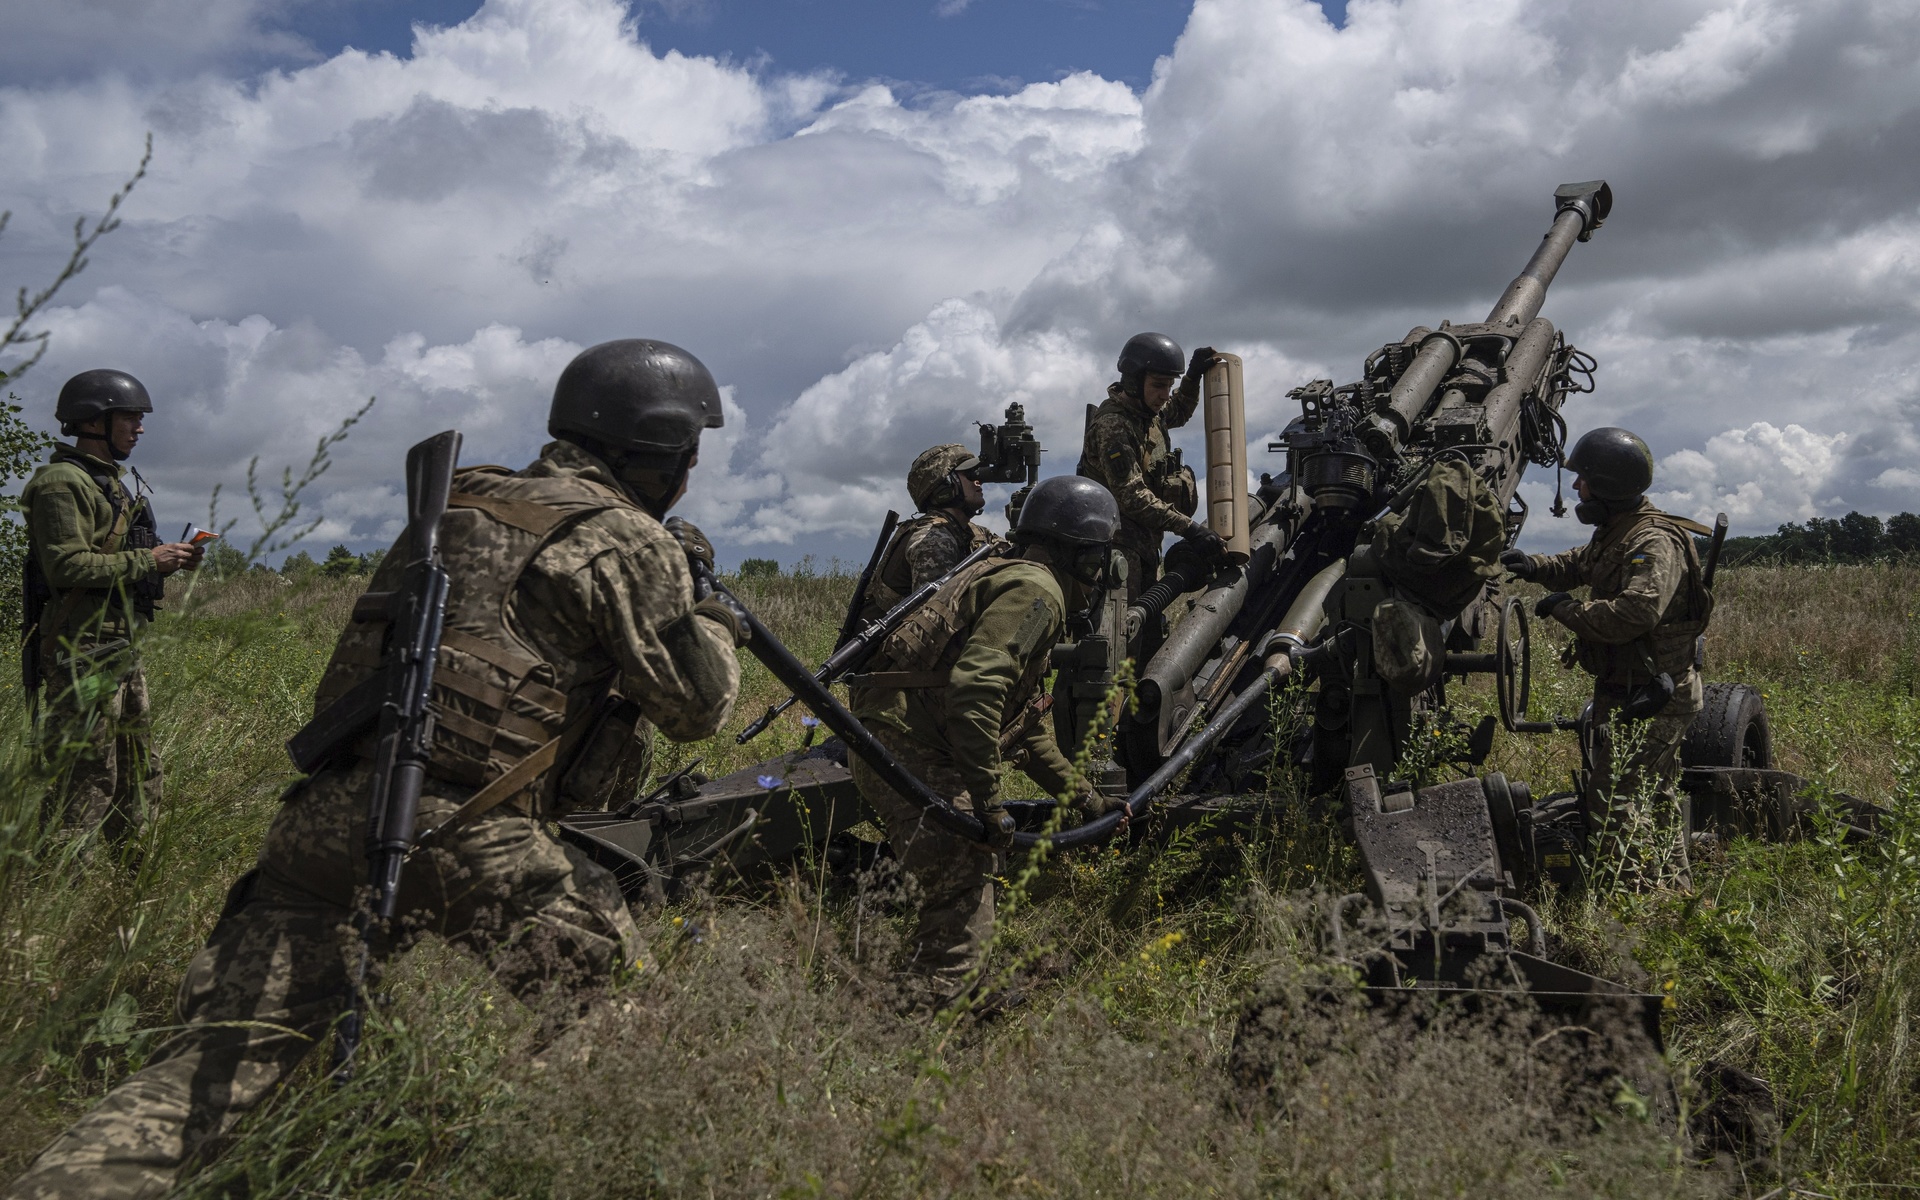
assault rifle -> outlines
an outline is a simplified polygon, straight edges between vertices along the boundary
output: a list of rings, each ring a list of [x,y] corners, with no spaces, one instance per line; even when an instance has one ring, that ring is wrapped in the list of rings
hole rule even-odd
[[[447,508],[462,435],[448,430],[411,447],[406,463],[409,521],[407,546],[410,558],[399,588],[389,593],[368,593],[355,607],[355,619],[385,618],[393,630],[384,669],[347,693],[287,743],[290,756],[302,771],[311,772],[372,724],[378,732],[366,844],[372,895],[354,916],[358,936],[349,1008],[337,1027],[334,1061],[335,1078],[350,1079],[364,1021],[366,975],[374,939],[388,928],[396,914],[402,867],[414,846],[417,808],[432,747],[433,723],[429,705],[435,663],[442,637],[449,578],[440,560],[436,527]]]
[[[812,677],[819,685],[828,686],[859,670],[899,626],[943,585],[961,571],[1002,548],[999,541],[990,541],[963,559],[950,571],[913,592],[885,613],[844,639]],[[777,717],[796,702],[798,696],[790,694],[737,734],[736,743],[743,744],[765,731]]]
[[[869,560],[858,579],[834,643],[836,650],[855,635],[858,629],[859,616],[866,603],[867,595],[873,581],[891,548],[900,519],[897,511],[889,510]]]

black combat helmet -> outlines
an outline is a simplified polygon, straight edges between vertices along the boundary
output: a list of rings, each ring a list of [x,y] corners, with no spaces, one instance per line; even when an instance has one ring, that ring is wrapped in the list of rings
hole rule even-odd
[[[111,411],[153,412],[153,407],[148,391],[140,381],[129,373],[114,369],[94,369],[77,374],[66,382],[58,396],[55,415],[64,436],[75,436],[79,426]]]
[[[1019,542],[1039,538],[1076,546],[1106,546],[1119,532],[1120,516],[1116,502],[1105,487],[1093,480],[1079,476],[1056,476],[1037,483],[1025,501],[1012,537]]]
[[[1138,334],[1129,339],[1122,349],[1116,367],[1124,380],[1148,373],[1155,373],[1178,376],[1186,370],[1186,360],[1180,345],[1170,337],[1159,333],[1148,332]]]
[[[603,343],[584,350],[563,370],[554,392],[548,427],[553,436],[585,441],[642,466],[671,471],[682,465],[698,444],[701,430],[724,425],[720,393],[708,369],[690,352],[668,343],[647,339],[625,339]]]
[[[1647,491],[1653,481],[1654,461],[1650,449],[1640,437],[1625,429],[1603,426],[1581,436],[1564,464],[1585,480],[1593,498],[1616,504],[1636,500]]]

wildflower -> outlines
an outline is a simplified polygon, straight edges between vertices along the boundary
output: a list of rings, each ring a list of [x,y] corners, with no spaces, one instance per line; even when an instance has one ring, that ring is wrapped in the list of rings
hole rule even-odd
[[[806,728],[816,728],[820,723],[819,718],[809,715],[803,715],[801,718],[801,725]]]
[[[775,776],[763,774],[758,776],[756,781],[762,789],[771,790],[783,785],[783,780]]]

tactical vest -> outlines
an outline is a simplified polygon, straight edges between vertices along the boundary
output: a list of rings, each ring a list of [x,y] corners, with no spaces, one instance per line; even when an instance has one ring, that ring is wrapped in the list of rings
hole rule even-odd
[[[1109,398],[1116,416],[1107,419],[1123,421],[1136,447],[1137,463],[1148,491],[1186,517],[1191,517],[1198,509],[1199,493],[1196,477],[1172,447],[1163,414],[1148,414],[1139,400],[1126,396],[1118,384],[1110,385]],[[1112,470],[1089,455],[1088,445],[1093,424],[1101,418],[1108,405],[1088,406],[1083,437],[1083,451],[1075,473],[1116,491]],[[1121,532],[1116,541],[1145,555],[1157,556],[1164,531],[1138,524],[1122,512]]]
[[[1618,578],[1625,566],[1628,548],[1638,534],[1651,526],[1660,528],[1680,544],[1687,573],[1674,602],[1655,629],[1630,643],[1610,645],[1577,638],[1574,651],[1577,664],[1603,682],[1631,687],[1664,672],[1678,680],[1694,665],[1696,641],[1708,626],[1715,600],[1706,586],[1693,535],[1712,532],[1697,522],[1658,511],[1647,511],[1628,522],[1605,544],[1597,546],[1589,569],[1589,579]],[[1596,594],[1595,600],[1612,598]]]
[[[115,589],[97,588],[58,590],[51,587],[40,565],[38,548],[30,546],[23,565],[22,600],[23,668],[29,692],[35,690],[46,667],[58,660],[59,642],[67,622],[82,602],[90,599],[104,605],[113,603]],[[63,445],[55,450],[51,463],[63,463],[83,471],[101,491],[114,518],[94,549],[99,553],[111,554],[134,549],[152,549],[159,545],[155,518],[149,500],[134,496],[114,473]],[[164,580],[155,575],[126,586],[125,597],[130,613],[107,613],[98,632],[104,636],[121,636],[128,615],[151,620],[164,593]]]
[[[920,607],[907,617],[872,660],[872,671],[848,680],[858,686],[880,689],[945,689],[972,631],[961,619],[961,603],[971,586],[1019,564],[1045,571],[1044,565],[1025,559],[987,558],[957,573]],[[1020,719],[1027,697],[1038,687],[1049,666],[1049,653],[1033,653],[1008,697],[1002,717],[1003,731]]]
[[[614,490],[576,477],[519,477],[502,467],[482,466],[458,471],[440,529],[441,559],[450,579],[443,637],[434,672],[431,705],[435,721],[430,774],[461,786],[478,787],[496,779],[603,707],[614,679],[611,674],[576,679],[571,668],[543,660],[509,625],[506,613],[519,581],[537,554],[582,520],[608,509],[636,506]],[[354,623],[342,634],[316,693],[317,713],[384,666],[391,625],[377,620]],[[389,553],[371,585],[373,591],[390,590],[401,583],[403,554]]]
[[[994,536],[973,523],[943,510],[912,517],[898,527],[870,584],[861,612],[861,621],[872,621],[884,615],[914,590],[912,569],[907,557],[907,549],[913,534],[932,525],[944,523],[950,527],[961,547],[960,559],[980,548]]]

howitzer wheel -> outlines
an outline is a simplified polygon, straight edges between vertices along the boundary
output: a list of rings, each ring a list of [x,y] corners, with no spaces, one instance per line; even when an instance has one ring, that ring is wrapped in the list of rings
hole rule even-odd
[[[1502,726],[1510,732],[1524,731],[1526,714],[1530,700],[1531,671],[1530,660],[1530,619],[1522,597],[1511,597],[1503,605],[1497,627],[1495,685]]]

